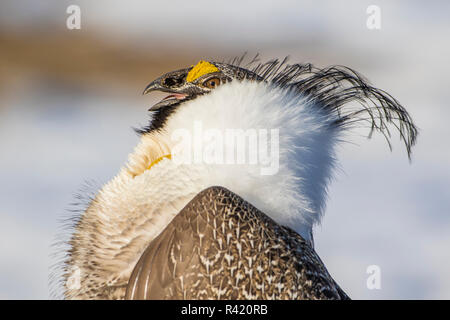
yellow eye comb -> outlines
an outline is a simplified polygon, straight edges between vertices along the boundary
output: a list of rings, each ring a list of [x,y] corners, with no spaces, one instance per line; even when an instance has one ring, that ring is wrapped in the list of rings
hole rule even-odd
[[[220,71],[217,67],[210,63],[206,61],[201,60],[191,69],[187,76],[186,81],[188,82],[192,82],[204,75],[207,74]]]

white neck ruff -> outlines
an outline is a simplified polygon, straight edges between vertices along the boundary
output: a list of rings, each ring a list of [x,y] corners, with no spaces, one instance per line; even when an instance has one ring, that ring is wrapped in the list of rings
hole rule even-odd
[[[160,132],[144,135],[134,154],[130,156],[129,168],[136,168],[141,174],[136,178],[143,179],[148,189],[156,192],[155,184],[161,185],[161,192],[167,193],[170,184],[174,199],[188,194],[193,196],[209,186],[223,186],[239,195],[280,224],[290,227],[309,240],[313,225],[319,222],[324,210],[327,186],[331,176],[334,162],[334,146],[337,141],[338,132],[329,125],[334,119],[320,111],[316,106],[306,103],[304,99],[288,91],[269,86],[265,83],[249,82],[232,82],[216,89],[211,93],[182,104],[168,119],[164,127]],[[175,158],[179,145],[186,146],[185,140],[180,139],[180,133],[189,136],[191,146],[204,137],[202,149],[196,154],[201,156],[205,154],[212,141],[222,141],[221,145],[225,145],[221,159],[225,159],[231,150],[235,151],[233,164],[205,163],[205,158],[200,163],[193,153],[190,162],[181,164]],[[226,137],[231,128],[235,132],[253,132],[258,139],[256,144],[250,145],[250,139],[245,140],[246,155],[243,164],[236,164],[237,151],[234,144],[230,145]],[[155,150],[155,140],[159,145],[153,159],[168,153],[173,155],[172,160],[164,159],[153,165],[150,170],[142,171],[148,164],[148,159],[142,160],[149,149]],[[261,154],[270,155],[272,151],[272,157],[266,156],[265,163],[261,163]],[[250,163],[251,154],[256,155],[257,163]],[[266,141],[260,140],[260,134],[266,133]],[[269,147],[265,150],[261,150],[262,142]],[[172,181],[167,181],[168,174],[169,170]],[[278,143],[274,144],[276,138],[278,133]],[[192,198],[186,198],[186,203]]]

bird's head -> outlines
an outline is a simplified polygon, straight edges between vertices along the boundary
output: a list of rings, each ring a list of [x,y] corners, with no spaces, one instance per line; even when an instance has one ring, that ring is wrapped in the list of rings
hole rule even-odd
[[[170,72],[163,75],[152,82],[144,89],[144,94],[155,91],[165,92],[171,94],[152,106],[149,110],[154,111],[162,108],[173,107],[202,95],[207,94],[219,86],[235,79],[242,80],[262,80],[262,78],[252,71],[236,66],[230,64],[214,62],[210,62],[201,60],[195,66]]]

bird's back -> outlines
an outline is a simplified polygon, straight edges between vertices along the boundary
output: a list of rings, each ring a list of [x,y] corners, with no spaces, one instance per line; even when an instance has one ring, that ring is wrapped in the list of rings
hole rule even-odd
[[[281,226],[233,192],[221,187],[211,187],[198,194],[149,245],[141,257],[132,274],[127,287],[126,299],[344,299],[348,298],[331,277],[312,247],[298,234],[290,229]]]

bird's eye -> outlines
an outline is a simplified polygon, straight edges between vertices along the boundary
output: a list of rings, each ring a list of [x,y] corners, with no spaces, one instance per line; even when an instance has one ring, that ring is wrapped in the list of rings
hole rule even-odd
[[[221,81],[219,78],[212,78],[207,80],[202,84],[205,88],[213,89],[220,85]]]

